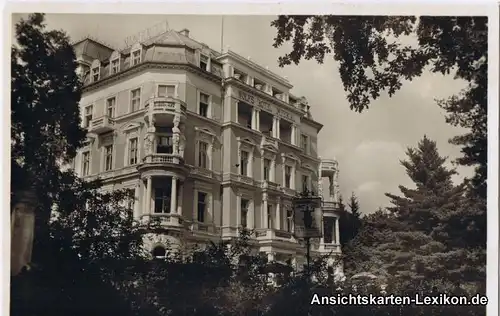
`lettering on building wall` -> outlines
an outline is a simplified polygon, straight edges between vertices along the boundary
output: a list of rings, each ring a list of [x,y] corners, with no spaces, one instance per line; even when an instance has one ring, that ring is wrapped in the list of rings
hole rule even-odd
[[[238,98],[244,102],[245,102],[253,106],[255,106],[265,110],[273,114],[276,112],[273,106],[269,103],[253,95],[244,92],[240,90],[238,90]]]
[[[289,113],[282,110],[278,110],[277,113],[278,116],[285,118],[289,120],[294,121],[294,117]]]
[[[125,44],[125,48],[127,48],[137,43],[143,42],[151,38],[159,35],[168,31],[169,29],[168,23],[167,21],[163,21],[163,22],[157,24],[144,30],[143,30],[136,34],[129,36],[124,40]]]

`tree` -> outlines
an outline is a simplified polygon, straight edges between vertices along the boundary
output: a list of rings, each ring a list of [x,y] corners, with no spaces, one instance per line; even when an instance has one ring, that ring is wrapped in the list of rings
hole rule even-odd
[[[293,63],[298,64],[303,57],[307,60],[314,59],[321,64],[327,54],[332,53],[334,58],[339,64],[339,70],[344,89],[347,93],[351,109],[360,112],[368,108],[371,101],[377,99],[384,90],[392,97],[402,86],[405,81],[410,81],[427,70],[435,73],[448,74],[453,73],[455,78],[467,81],[470,85],[459,94],[437,103],[448,113],[446,119],[448,123],[469,129],[466,134],[452,138],[449,142],[462,147],[462,157],[456,160],[460,165],[475,166],[475,174],[470,185],[483,200],[486,195],[487,157],[487,70],[488,66],[487,45],[487,17],[441,17],[423,16],[418,18],[411,16],[295,16],[281,15],[270,24],[278,30],[274,42],[274,47],[279,47],[290,41],[293,45],[292,51],[278,58],[280,67]],[[392,40],[409,34],[418,38],[418,45],[414,46]]]
[[[392,229],[390,241],[376,250],[386,263],[385,268],[389,275],[407,278],[409,282],[425,279],[444,280],[450,282],[484,282],[485,257],[482,250],[484,246],[476,244],[477,239],[475,235],[485,233],[479,231],[475,218],[482,217],[472,202],[467,199],[466,184],[455,186],[451,177],[456,172],[445,167],[446,158],[439,155],[436,143],[424,136],[416,148],[408,148],[407,152],[408,160],[401,161],[408,175],[414,181],[415,189],[399,186],[403,196],[386,193],[394,206],[387,208],[399,225]],[[470,235],[473,239],[472,243],[468,241]]]
[[[127,314],[130,303],[122,300],[115,286],[120,279],[116,277],[127,260],[140,260],[142,239],[139,231],[133,222],[131,208],[122,202],[130,200],[130,192],[120,190],[110,193],[100,192],[101,181],[85,182],[78,178],[71,169],[63,170],[62,165],[72,161],[85,138],[86,131],[80,127],[79,103],[81,95],[81,83],[76,73],[75,55],[67,37],[62,31],[45,31],[43,14],[31,14],[28,19],[20,21],[16,26],[16,42],[11,51],[12,80],[11,105],[12,130],[11,137],[11,182],[14,202],[18,192],[25,190],[35,191],[39,204],[37,211],[33,264],[32,269],[11,279],[12,315],[39,315],[41,310],[48,314],[97,315],[109,315],[110,311]]]
[[[60,187],[65,185],[64,181],[70,180],[70,173],[61,171],[61,164],[71,162],[85,137],[86,131],[80,127],[79,103],[81,95],[81,83],[76,73],[76,58],[67,36],[62,31],[45,31],[44,14],[31,14],[27,20],[21,20],[16,26],[16,42],[11,51],[11,118],[12,122],[11,137],[11,188],[13,202],[16,198],[16,193],[25,190],[35,190],[40,205],[37,211],[34,258],[41,247],[35,246],[42,240],[48,238],[48,224],[52,208]]]
[[[353,192],[349,200],[348,205],[350,211],[347,211],[341,196],[339,199],[340,227],[339,231],[340,235],[340,242],[342,246],[346,245],[357,235],[361,225],[361,216],[358,198]]]

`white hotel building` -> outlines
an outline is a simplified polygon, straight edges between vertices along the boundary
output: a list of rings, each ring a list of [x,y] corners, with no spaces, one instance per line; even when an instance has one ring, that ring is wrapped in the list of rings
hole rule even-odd
[[[291,82],[230,50],[220,53],[192,39],[188,30],[168,31],[118,52],[89,37],[74,44],[80,72],[86,80],[81,101],[82,124],[88,129],[88,141],[78,154],[74,166],[80,176],[89,179],[99,177],[104,180],[106,190],[129,188],[135,190],[134,217],[142,223],[154,217],[160,220],[165,233],[151,235],[145,241],[153,256],[164,255],[166,245],[200,244],[204,241],[238,236],[238,231],[243,227],[257,230],[254,239],[258,251],[266,254],[271,261],[302,263],[306,248],[293,237],[293,223],[292,196],[306,188],[321,192],[323,199],[323,237],[312,245],[312,254],[327,253],[340,254],[338,214],[336,210],[338,191],[337,181],[338,167],[334,160],[320,160],[317,151],[318,135],[323,126],[311,117],[307,99],[291,95]]]

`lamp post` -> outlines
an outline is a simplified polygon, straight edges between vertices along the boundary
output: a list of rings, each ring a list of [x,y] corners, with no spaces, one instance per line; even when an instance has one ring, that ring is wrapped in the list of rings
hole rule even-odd
[[[321,197],[320,197],[312,191],[306,190],[300,193],[292,200],[294,212],[294,225],[295,227],[294,234],[296,238],[305,240],[306,249],[306,264],[307,274],[310,274],[310,262],[311,258],[310,254],[311,238],[320,238],[322,233],[320,228],[321,214]]]

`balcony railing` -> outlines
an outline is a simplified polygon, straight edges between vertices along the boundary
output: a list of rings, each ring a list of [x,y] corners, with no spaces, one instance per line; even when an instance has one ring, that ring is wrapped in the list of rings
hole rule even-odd
[[[265,181],[261,181],[261,188],[267,190],[274,190],[278,191],[279,189],[279,185],[276,183],[270,181],[264,180]]]
[[[98,118],[92,120],[89,127],[89,132],[93,133],[100,134],[108,132],[112,130],[114,126],[114,122],[113,119],[106,115],[105,115]]]
[[[337,202],[329,201],[323,201],[323,208],[326,209],[336,209],[338,207],[338,203]]]
[[[172,154],[163,154],[155,153],[153,154],[147,155],[144,159],[144,163],[155,164],[181,164],[183,163],[183,159],[180,155]]]
[[[184,119],[186,112],[186,104],[181,100],[175,98],[169,97],[154,97],[146,101],[145,107],[146,110],[145,115],[146,120],[151,116],[160,115],[158,116],[165,115],[169,115],[173,117],[176,114],[180,114],[182,119]]]
[[[182,226],[183,224],[183,220],[179,214],[175,213],[152,213],[148,214],[143,214],[141,217],[141,223],[144,224],[149,224],[153,225],[157,224],[161,226]]]
[[[279,240],[290,241],[294,241],[293,237],[291,232],[281,230],[271,229],[257,229],[256,232],[256,236],[257,240]]]

